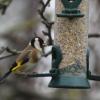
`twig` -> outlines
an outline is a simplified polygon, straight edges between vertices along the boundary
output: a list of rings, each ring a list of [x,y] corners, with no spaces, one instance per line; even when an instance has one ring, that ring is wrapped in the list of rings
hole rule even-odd
[[[20,52],[20,51],[9,49],[11,48],[7,47],[6,50],[8,53],[15,54],[19,54]]]
[[[0,54],[0,55],[4,53],[6,50],[7,53],[11,53],[5,56],[0,57],[0,61],[1,60],[14,56],[18,55],[22,52],[21,51],[13,50],[8,47],[1,47]]]
[[[42,23],[44,24],[48,31],[49,32],[42,31],[43,34],[49,37],[48,44],[49,45],[53,45],[53,41],[51,35],[52,25],[53,27],[54,22],[49,22],[47,18],[44,16],[44,11],[45,13],[46,8],[49,4],[51,0],[47,0],[46,4],[45,2],[44,4],[43,0],[41,0],[40,3],[42,6],[42,7],[39,11],[38,9],[39,14],[42,19]]]
[[[88,38],[100,38],[100,34],[90,34],[89,33]]]
[[[6,11],[7,7],[8,6],[0,4],[0,9],[2,9],[2,10],[1,14],[4,15]]]
[[[46,57],[51,54],[52,54],[52,51],[49,51],[49,52],[43,55],[42,56],[42,57]]]
[[[4,56],[0,57],[0,60],[6,59],[10,57],[18,55],[19,54],[11,54]]]
[[[1,14],[2,12],[2,15],[4,15],[6,11],[6,10],[10,4],[11,4],[12,0],[1,0],[0,3],[0,9],[2,10]]]
[[[50,2],[52,0],[47,0],[46,4],[42,1],[44,0],[41,0],[40,3],[42,5],[42,9],[40,10],[38,10],[40,15],[43,20],[48,21],[46,17],[45,18],[44,13],[46,9],[46,8]]]
[[[0,54],[2,54],[6,49],[6,47],[1,47],[0,50]]]

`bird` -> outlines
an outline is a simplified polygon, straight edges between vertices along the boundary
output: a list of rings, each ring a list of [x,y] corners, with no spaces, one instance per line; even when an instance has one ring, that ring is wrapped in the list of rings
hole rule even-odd
[[[16,60],[12,65],[8,71],[8,72],[5,73],[0,79],[0,81],[4,80],[6,78],[12,73],[17,73],[24,69],[24,65],[29,62],[33,64],[34,65],[36,65],[41,58],[44,52],[43,53],[44,49],[44,46],[45,48],[46,44],[43,40],[43,39],[37,36],[38,37],[34,37],[29,43],[22,52],[16,59]]]

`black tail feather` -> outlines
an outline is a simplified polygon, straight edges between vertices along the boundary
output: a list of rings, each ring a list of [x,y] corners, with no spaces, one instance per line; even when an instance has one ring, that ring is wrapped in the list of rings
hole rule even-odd
[[[12,72],[12,69],[17,66],[17,65],[16,61],[15,63],[13,63],[11,68],[10,68],[8,72],[7,72],[1,77],[0,78],[0,82],[7,78]],[[22,65],[29,61],[29,58],[24,58],[21,64]]]
[[[0,77],[0,82],[7,78],[11,73],[11,71],[8,71],[8,72],[3,75],[5,76]]]

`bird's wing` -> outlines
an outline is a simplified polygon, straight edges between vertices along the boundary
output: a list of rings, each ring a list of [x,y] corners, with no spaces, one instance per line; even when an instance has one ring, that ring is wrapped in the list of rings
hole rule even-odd
[[[29,62],[33,63],[37,63],[39,59],[38,55],[38,51],[37,50],[33,48],[31,52],[29,54],[30,61]]]
[[[16,61],[16,63],[21,61],[25,58],[28,57],[29,53],[32,51],[32,47],[29,45],[28,45],[17,58]]]

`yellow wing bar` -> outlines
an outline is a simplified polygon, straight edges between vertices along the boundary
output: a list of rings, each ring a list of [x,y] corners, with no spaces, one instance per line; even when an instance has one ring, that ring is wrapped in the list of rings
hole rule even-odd
[[[17,70],[23,65],[21,63],[23,62],[21,61],[16,64],[18,65],[11,69],[13,70],[10,71],[15,72],[17,71],[15,70]]]

